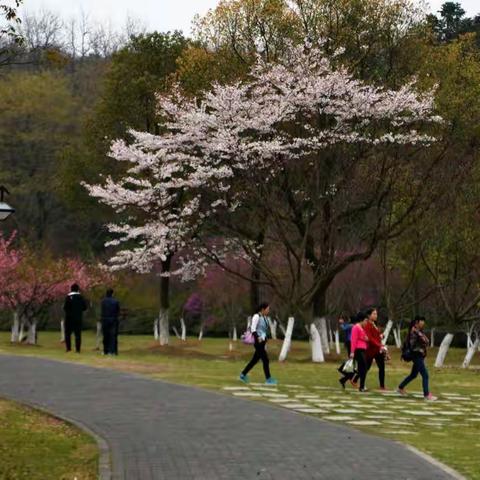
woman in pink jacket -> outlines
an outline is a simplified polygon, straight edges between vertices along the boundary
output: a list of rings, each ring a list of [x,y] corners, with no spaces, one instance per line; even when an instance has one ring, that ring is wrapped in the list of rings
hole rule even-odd
[[[350,358],[353,358],[357,363],[358,374],[360,379],[360,385],[359,392],[366,392],[365,383],[367,371],[367,362],[366,353],[369,339],[364,329],[367,321],[367,315],[364,313],[360,313],[357,319],[357,322],[352,329],[351,340],[351,351]]]

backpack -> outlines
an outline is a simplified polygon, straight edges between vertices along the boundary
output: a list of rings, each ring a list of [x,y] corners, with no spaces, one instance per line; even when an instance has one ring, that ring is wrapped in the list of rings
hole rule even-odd
[[[402,345],[401,352],[401,360],[406,361],[404,362],[409,362],[413,360],[413,352],[412,352],[409,340],[410,338],[410,333],[405,340]]]

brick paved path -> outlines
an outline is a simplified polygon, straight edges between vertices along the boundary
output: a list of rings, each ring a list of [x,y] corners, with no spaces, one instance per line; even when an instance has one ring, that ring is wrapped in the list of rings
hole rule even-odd
[[[43,408],[86,426],[107,442],[112,458],[112,478],[126,480],[239,480],[243,479],[296,480],[310,479],[351,480],[373,479],[418,480],[452,479],[449,475],[398,444],[363,434],[354,430],[270,406],[187,387],[169,384],[119,372],[35,358],[12,356],[0,356],[0,395]]]

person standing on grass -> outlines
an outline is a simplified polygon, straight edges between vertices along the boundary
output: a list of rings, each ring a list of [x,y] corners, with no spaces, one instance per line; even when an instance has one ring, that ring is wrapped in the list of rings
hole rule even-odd
[[[367,323],[367,316],[364,312],[359,315],[358,320],[352,329],[351,342],[351,351],[350,358],[354,359],[357,363],[358,374],[360,382],[359,392],[367,392],[365,385],[367,371],[367,360],[366,355],[369,339],[365,331],[365,327]]]
[[[342,315],[339,319],[339,324],[344,333],[344,344],[346,348],[347,352],[347,356],[350,356],[351,350],[351,334],[353,326],[353,321],[354,317],[352,317],[349,321],[348,317]]]
[[[249,383],[248,372],[257,364],[259,360],[262,360],[264,372],[266,380],[266,384],[273,385],[277,385],[277,380],[270,376],[269,360],[266,348],[268,328],[269,330],[268,317],[270,308],[268,303],[261,303],[257,309],[255,314],[252,318],[251,327],[251,333],[253,334],[255,342],[254,343],[255,352],[251,360],[240,375],[240,380],[245,383]]]
[[[107,355],[118,355],[118,332],[119,322],[120,304],[113,296],[113,289],[108,289],[104,298],[101,303],[101,318],[103,338],[104,354]]]
[[[429,344],[429,339],[423,332],[425,324],[425,317],[421,316],[416,316],[414,320],[410,323],[409,330],[403,348],[404,352],[408,352],[407,354],[403,353],[404,357],[405,356],[413,362],[411,373],[400,383],[397,392],[402,395],[406,395],[405,387],[418,376],[419,372],[422,377],[423,392],[425,400],[433,401],[438,399],[429,392],[429,376],[428,371],[425,365],[425,359],[427,355],[427,351]]]
[[[81,338],[82,326],[83,312],[87,310],[87,303],[81,294],[78,284],[73,284],[71,287],[71,291],[67,296],[64,303],[65,321],[65,337],[66,351],[71,352],[71,335],[74,334],[75,338],[75,349],[78,354],[81,350]]]
[[[367,367],[367,375],[375,359],[378,369],[380,390],[385,391],[385,364],[387,349],[382,343],[382,334],[377,326],[378,312],[376,308],[371,307],[364,312],[367,316],[367,322],[365,325],[364,330],[368,338],[368,344],[366,353]],[[357,383],[359,375],[353,379],[353,384]]]

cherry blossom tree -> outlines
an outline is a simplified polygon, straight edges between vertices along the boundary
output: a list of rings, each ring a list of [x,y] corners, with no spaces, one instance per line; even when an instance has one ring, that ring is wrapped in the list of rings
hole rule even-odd
[[[133,142],[118,141],[113,144],[111,154],[114,159],[130,164],[127,175],[117,181],[108,176],[102,185],[87,186],[91,195],[114,208],[119,213],[119,222],[108,227],[115,237],[109,245],[122,247],[111,260],[112,268],[132,268],[139,271],[150,271],[160,261],[164,278],[176,273],[190,279],[203,273],[208,262],[215,262],[227,271],[251,282],[268,286],[292,309],[311,305],[315,320],[325,315],[326,293],[334,278],[350,264],[370,257],[381,239],[395,236],[425,208],[433,169],[439,160],[425,155],[423,151],[434,143],[441,120],[434,112],[434,91],[419,93],[413,81],[393,90],[367,84],[354,78],[341,64],[341,51],[329,59],[320,47],[307,45],[303,48],[289,48],[281,61],[269,65],[259,58],[246,81],[228,85],[217,85],[200,100],[184,98],[177,88],[170,96],[159,97],[160,112],[165,121],[160,136],[130,131]],[[268,248],[282,253],[288,266],[289,282],[280,279],[264,253]],[[250,264],[258,273],[257,277],[231,271],[225,260],[233,254]],[[161,301],[161,312],[168,328],[168,298]],[[384,217],[395,207],[395,221],[385,224]],[[178,253],[179,267],[171,271],[171,258]],[[402,187],[402,202],[395,202],[395,196]],[[350,254],[337,255],[338,250]]]
[[[23,339],[24,332],[28,328],[27,342],[34,345],[37,340],[37,327],[39,316],[56,301],[68,293],[72,283],[78,283],[82,289],[87,289],[99,283],[103,277],[101,270],[91,267],[77,259],[55,259],[45,252],[41,255],[24,247],[15,248],[13,244],[15,235],[8,239],[0,238],[0,308],[7,309],[13,312],[12,342],[17,342]]]

